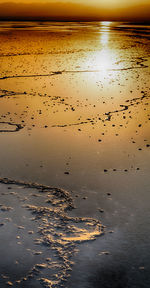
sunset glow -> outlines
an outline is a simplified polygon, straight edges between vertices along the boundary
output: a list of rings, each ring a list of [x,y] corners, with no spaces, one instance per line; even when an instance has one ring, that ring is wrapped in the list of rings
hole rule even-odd
[[[117,0],[106,0],[100,1],[96,0],[92,1],[78,0],[51,0],[53,1],[47,0],[44,1],[40,0],[18,0],[20,1],[12,0],[2,0],[0,3],[0,19],[5,20],[5,19],[28,20],[39,20],[37,19],[46,20],[83,20],[109,20],[113,21],[114,20],[121,21],[121,20],[148,21],[150,18],[150,4],[149,0],[132,0],[134,1],[126,0],[121,1]]]

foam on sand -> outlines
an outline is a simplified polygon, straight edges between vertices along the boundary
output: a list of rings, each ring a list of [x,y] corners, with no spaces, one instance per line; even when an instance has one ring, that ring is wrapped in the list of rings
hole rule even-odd
[[[72,269],[73,261],[73,255],[79,250],[79,244],[88,241],[94,240],[103,234],[103,227],[99,221],[91,218],[73,217],[69,216],[67,211],[73,209],[73,200],[68,192],[58,188],[54,188],[42,185],[11,180],[6,178],[0,178],[1,201],[0,205],[1,223],[0,227],[2,235],[1,246],[5,259],[0,261],[1,278],[0,282],[4,287],[10,284],[15,287],[31,287],[60,287],[68,278]]]

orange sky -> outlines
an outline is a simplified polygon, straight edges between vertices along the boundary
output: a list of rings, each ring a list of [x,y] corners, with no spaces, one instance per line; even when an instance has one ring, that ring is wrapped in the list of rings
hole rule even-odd
[[[17,19],[21,20],[26,19],[33,20],[31,19],[59,20],[57,19],[64,20],[100,20],[131,20],[136,21],[142,20],[150,21],[150,0],[8,0],[0,0],[0,19]]]

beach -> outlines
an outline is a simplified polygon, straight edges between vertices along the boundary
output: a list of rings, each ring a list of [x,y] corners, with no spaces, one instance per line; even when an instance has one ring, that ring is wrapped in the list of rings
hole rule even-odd
[[[150,236],[149,220],[150,184],[150,105],[150,59],[149,38],[150,26],[137,23],[109,22],[0,22],[0,173],[0,260],[0,287],[23,287],[40,288],[44,287],[89,288],[107,287],[118,288],[150,287],[150,245],[148,240]]]

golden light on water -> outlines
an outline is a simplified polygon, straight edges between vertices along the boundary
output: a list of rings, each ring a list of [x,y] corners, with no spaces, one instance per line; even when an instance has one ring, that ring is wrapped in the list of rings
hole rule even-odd
[[[100,36],[100,44],[102,45],[102,49],[98,54],[96,58],[97,58],[97,61],[101,70],[106,71],[109,67],[111,62],[111,58],[110,51],[108,47],[109,35],[109,28],[110,22],[102,22],[102,26]]]
[[[109,27],[112,22],[110,21],[101,21],[101,25],[103,29],[105,29],[109,28]]]
[[[116,56],[115,54],[116,54],[115,52],[109,44],[109,40],[110,26],[111,22],[101,22],[101,25],[99,33],[99,49],[95,52],[94,53],[94,58],[95,68],[96,70],[100,70],[103,73],[101,74],[107,73],[107,70],[110,70],[113,66],[114,60]],[[91,64],[92,65],[93,61]],[[100,78],[100,75],[99,76]]]
[[[106,22],[101,22],[100,37],[100,42],[104,47],[107,43],[108,44],[109,37],[110,27],[111,22],[105,21]]]
[[[108,43],[108,41],[109,37],[108,32],[103,32],[101,35],[100,41],[102,45],[104,45]]]
[[[112,63],[112,59],[111,57],[110,50],[105,48],[101,50],[101,52],[96,55],[96,59],[99,67],[103,72],[110,68],[110,64]]]
[[[143,249],[143,239],[149,239],[148,222],[150,196],[149,191],[149,181],[150,161],[148,161],[150,142],[149,124],[150,119],[149,70],[149,27],[140,25],[119,23],[105,22],[20,22],[8,21],[0,24],[0,148],[0,193],[1,197],[0,214],[2,218],[0,224],[2,239],[0,243],[0,271],[2,287],[12,286],[20,288],[25,287],[67,287],[82,287],[89,283],[90,287],[99,287],[110,286],[113,279],[111,272],[116,273],[116,264],[124,268],[124,263],[130,264],[129,269],[121,270],[121,285],[124,285],[123,270],[127,276],[127,270],[145,265],[145,272],[149,271],[147,253],[150,249],[149,244]],[[101,221],[108,224],[106,231],[106,237],[97,239],[105,230]],[[131,258],[131,250],[133,250],[133,241],[136,247],[134,264]],[[138,264],[136,254],[140,243],[142,250]],[[101,283],[88,282],[92,274],[93,279],[102,279]],[[72,265],[76,261],[81,263],[81,271]],[[116,287],[116,279],[120,279],[120,274],[116,274],[112,287]],[[141,272],[135,268],[133,275],[137,272],[137,278],[139,282]],[[115,257],[108,256],[108,267],[104,256],[112,253]],[[124,243],[128,243],[124,258],[123,254]],[[75,275],[74,280],[70,286],[69,276]],[[101,277],[102,270],[108,279]],[[98,277],[95,273],[96,264],[98,268]],[[143,275],[139,287],[143,287]],[[109,271],[110,264],[115,270]],[[136,287],[133,279],[131,286]],[[76,256],[77,250],[82,252]],[[91,264],[86,265],[89,258]],[[116,240],[120,243],[116,247]],[[103,251],[104,246],[109,249]],[[78,282],[81,275],[81,283]]]

